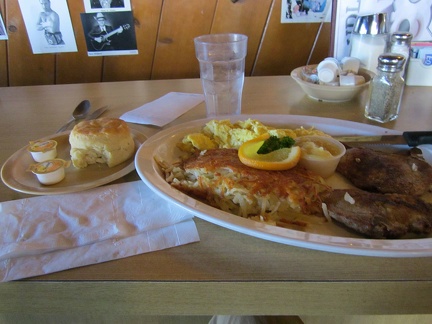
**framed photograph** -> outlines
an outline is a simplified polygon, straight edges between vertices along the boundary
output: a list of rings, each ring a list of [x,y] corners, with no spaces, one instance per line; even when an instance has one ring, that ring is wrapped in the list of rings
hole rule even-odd
[[[19,0],[19,3],[32,49],[34,54],[69,52],[77,52],[77,47],[68,7],[66,0]]]
[[[0,40],[7,40],[8,38],[7,30],[6,30],[3,20],[2,16],[0,14]]]
[[[390,34],[399,31],[409,32],[413,34],[413,41],[432,41],[432,0],[333,0],[332,24],[333,34],[332,44],[334,57],[341,59],[349,54],[350,37],[355,23],[358,16],[361,16],[376,13],[387,13],[388,30]]]
[[[331,18],[331,14],[332,0],[281,0],[281,23],[308,23],[329,22]]]
[[[130,0],[83,0],[84,2],[85,12],[88,13],[98,12],[117,11],[130,11],[131,9],[131,5]]]
[[[89,56],[130,55],[138,54],[136,38],[135,33],[133,16],[131,11],[124,11],[120,12],[108,12],[86,13],[81,13],[81,19],[85,35],[88,53]]]

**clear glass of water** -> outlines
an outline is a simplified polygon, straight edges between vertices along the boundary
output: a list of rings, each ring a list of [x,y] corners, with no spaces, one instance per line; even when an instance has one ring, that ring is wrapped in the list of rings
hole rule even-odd
[[[247,36],[240,34],[210,34],[199,36],[194,39],[196,55],[200,65],[200,75],[205,96],[207,116],[211,117],[219,115],[232,115],[241,113],[241,103],[244,78],[245,59],[247,52]]]

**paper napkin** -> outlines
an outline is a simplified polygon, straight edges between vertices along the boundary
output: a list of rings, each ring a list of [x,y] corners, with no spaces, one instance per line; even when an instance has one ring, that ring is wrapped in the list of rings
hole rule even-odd
[[[142,181],[136,181],[102,187],[82,192],[62,195],[44,196],[0,203],[0,281],[7,281],[59,271],[75,267],[108,261],[147,252],[154,251],[199,241],[198,233],[191,214],[179,207],[164,201],[150,190]]]
[[[124,113],[120,118],[127,122],[133,123],[155,125],[160,127],[164,126],[177,118],[195,106],[204,101],[204,95],[200,94],[170,92],[160,98],[145,104],[131,111]]]

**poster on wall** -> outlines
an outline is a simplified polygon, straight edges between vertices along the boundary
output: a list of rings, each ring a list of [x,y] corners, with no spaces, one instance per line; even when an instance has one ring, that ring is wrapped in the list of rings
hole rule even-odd
[[[81,18],[89,56],[101,56],[124,55],[134,55],[138,54],[137,44],[136,39],[132,11],[120,11],[118,12],[108,12],[86,13],[81,13]]]
[[[334,57],[340,59],[349,54],[350,37],[357,17],[370,14],[379,13],[386,13],[388,24],[390,34],[399,31],[409,32],[413,34],[413,41],[432,41],[432,0],[340,0],[336,0],[336,9],[334,33]]]
[[[130,11],[131,9],[131,5],[130,0],[83,0],[86,14],[87,13],[97,12],[116,11]]]
[[[332,0],[281,0],[281,23],[302,23],[331,22]]]
[[[69,11],[66,0],[19,0],[19,3],[32,49],[34,54],[69,52],[76,52],[77,48]]]
[[[8,38],[8,37],[5,26],[3,20],[2,16],[0,14],[0,40],[7,40]]]

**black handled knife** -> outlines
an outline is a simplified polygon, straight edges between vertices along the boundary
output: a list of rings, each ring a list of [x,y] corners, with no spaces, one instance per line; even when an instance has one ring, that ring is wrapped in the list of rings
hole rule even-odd
[[[407,131],[399,135],[383,135],[361,136],[352,136],[348,135],[338,136],[334,136],[332,137],[346,145],[379,144],[386,145],[407,145],[413,147],[423,144],[432,144],[432,131]]]

